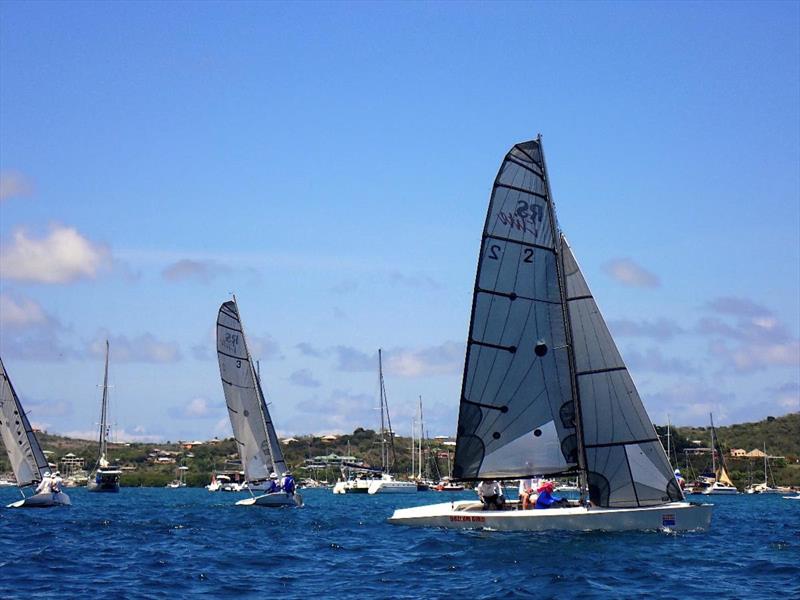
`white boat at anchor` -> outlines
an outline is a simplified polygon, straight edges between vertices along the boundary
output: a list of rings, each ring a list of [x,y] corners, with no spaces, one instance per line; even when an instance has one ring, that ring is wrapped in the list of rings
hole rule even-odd
[[[368,494],[375,494],[379,493],[384,494],[393,493],[391,494],[404,493],[415,493],[419,491],[416,482],[397,480],[391,474],[385,473],[378,479],[372,480],[367,491]]]
[[[388,522],[401,525],[508,530],[687,530],[708,528],[711,518],[711,505],[686,502],[657,435],[569,245],[557,225],[540,138],[516,145],[507,153],[495,180],[484,228],[475,283],[460,402],[453,478],[460,481],[507,480],[543,476],[558,478],[580,477],[581,499],[564,508],[519,510],[516,502],[508,502],[506,510],[487,510],[477,501],[444,503],[396,510]]]
[[[26,497],[23,490],[38,484],[50,476],[50,467],[37,438],[23,409],[3,363],[0,358],[0,435],[19,488],[23,498],[8,505],[7,508],[44,508],[56,506],[67,506],[71,504],[69,496],[62,491],[57,492],[47,491],[36,493]]]
[[[120,489],[120,477],[122,473],[121,469],[110,464],[107,457],[108,451],[107,445],[108,429],[108,393],[109,343],[106,339],[105,364],[103,390],[101,405],[101,416],[99,438],[99,454],[95,470],[87,479],[87,490],[91,492],[100,492],[117,493]]]
[[[381,414],[381,443],[382,473],[380,477],[371,480],[367,489],[367,494],[406,493],[418,493],[418,487],[416,482],[396,480],[390,471],[394,456],[394,436],[389,413],[382,368],[382,350],[378,349],[380,410]],[[387,433],[390,438],[387,440]],[[390,452],[392,457],[390,461]]]
[[[770,486],[768,480],[768,473],[769,467],[768,458],[766,447],[766,443],[764,443],[764,481],[756,484],[752,484],[745,489],[746,494],[783,494],[787,492],[787,489],[781,489],[777,487]],[[773,476],[773,484],[775,483]]]
[[[235,297],[221,305],[217,319],[217,350],[221,379],[235,440],[238,447],[247,485],[255,487],[260,483],[267,481],[273,472],[279,477],[288,471],[274,426],[269,413],[262,389],[249,352]],[[252,497],[238,501],[236,505],[273,507],[302,506],[302,498],[299,493],[289,494],[281,491]]]

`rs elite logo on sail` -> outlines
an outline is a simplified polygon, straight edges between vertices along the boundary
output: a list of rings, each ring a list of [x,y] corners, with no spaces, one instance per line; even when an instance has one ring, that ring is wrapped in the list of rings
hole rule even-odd
[[[224,338],[222,344],[224,348],[229,349],[233,352],[237,352],[239,340],[239,334],[225,333]]]
[[[498,219],[502,224],[516,229],[524,233],[531,233],[534,238],[538,238],[539,233],[539,229],[543,220],[544,213],[544,209],[541,205],[532,203],[522,200],[518,200],[516,209],[514,213],[500,211],[498,214]]]

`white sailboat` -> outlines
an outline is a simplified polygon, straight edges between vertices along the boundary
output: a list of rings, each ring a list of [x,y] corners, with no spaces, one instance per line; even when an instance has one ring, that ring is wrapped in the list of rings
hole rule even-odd
[[[233,431],[245,473],[245,481],[254,487],[268,479],[273,472],[279,477],[288,471],[257,375],[246,342],[238,308],[235,297],[221,305],[217,320],[217,350],[222,384]],[[273,507],[302,505],[302,496],[281,491],[257,496],[238,501],[237,505],[252,505]]]
[[[739,493],[728,474],[724,460],[724,456],[719,446],[719,442],[713,422],[713,415],[710,415],[712,466],[712,470],[714,474],[713,480],[709,481],[707,486],[699,492],[704,495],[734,495]],[[716,459],[717,451],[719,451],[720,460],[718,465]]]
[[[90,475],[87,481],[87,490],[91,492],[119,492],[121,471],[118,467],[110,465],[107,458],[108,414],[108,389],[109,343],[106,339],[105,365],[103,391],[101,405],[101,416],[99,438],[99,454],[95,471]]]
[[[165,485],[166,488],[170,488],[175,489],[188,487],[185,480],[186,472],[190,469],[183,465],[176,468],[176,474],[177,478]]]
[[[764,479],[763,483],[752,484],[745,489],[746,493],[751,494],[782,494],[786,492],[786,490],[782,490],[778,488],[770,486],[768,482],[768,457],[766,449],[766,445],[764,442]]]
[[[463,481],[516,479],[537,476],[562,477],[579,476],[582,499],[565,508],[519,510],[515,502],[506,502],[507,510],[485,510],[479,501],[459,501],[396,510],[388,522],[407,525],[510,530],[595,530],[702,529],[710,525],[711,506],[686,502],[648,415],[570,248],[557,226],[540,139],[515,145],[504,158],[493,187],[483,233],[474,293],[459,411],[454,478]]]
[[[396,480],[390,472],[390,445],[393,450],[393,432],[390,421],[382,368],[382,349],[378,350],[381,423],[381,445],[382,473],[380,477],[371,481],[367,490],[367,494],[408,493],[414,493],[418,491],[416,482]],[[387,433],[391,438],[387,440]],[[388,433],[386,427],[388,423]]]
[[[8,505],[8,508],[32,507],[41,508],[71,504],[69,496],[63,492],[42,491],[26,497],[23,489],[39,483],[50,476],[50,467],[14,389],[1,358],[0,360],[0,434],[16,479],[16,484],[20,489],[23,499]]]

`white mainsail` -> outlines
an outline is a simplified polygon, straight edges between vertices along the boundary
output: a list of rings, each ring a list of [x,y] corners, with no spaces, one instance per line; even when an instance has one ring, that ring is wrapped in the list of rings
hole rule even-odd
[[[462,388],[453,476],[459,479],[510,478],[569,472],[577,466],[577,445],[564,305],[561,298],[555,216],[547,189],[546,174],[538,140],[514,146],[506,156],[495,179],[483,233],[474,293]]]
[[[41,481],[45,472],[49,472],[48,463],[13,387],[4,365],[0,358],[0,425],[0,434],[19,487],[23,487]]]
[[[217,322],[217,350],[222,384],[232,427],[247,481],[260,481],[268,478],[272,471],[279,475],[287,470],[280,446],[247,345],[235,298],[223,303],[219,310]]]
[[[496,178],[487,214],[477,272],[460,407],[454,477],[461,479],[509,478],[581,471],[591,500],[598,506],[617,507],[646,506],[683,499],[668,461],[629,374],[570,249],[560,233],[552,203],[541,144],[539,139],[514,146],[505,158]]]

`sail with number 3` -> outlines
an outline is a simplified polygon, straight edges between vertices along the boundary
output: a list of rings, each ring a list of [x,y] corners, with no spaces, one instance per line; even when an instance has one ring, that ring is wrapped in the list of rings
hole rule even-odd
[[[265,481],[273,471],[280,476],[287,468],[252,359],[247,346],[237,304],[235,298],[222,304],[217,317],[217,352],[223,389],[234,435],[247,482]]]

